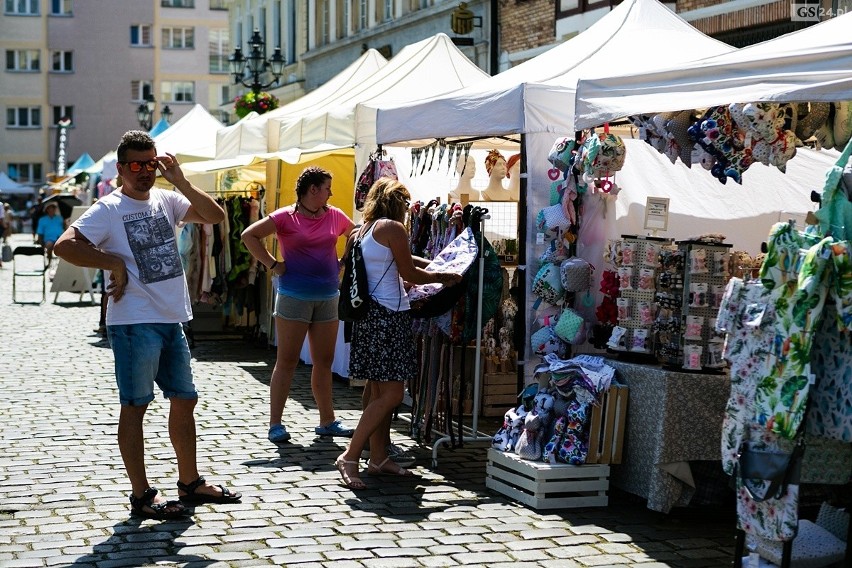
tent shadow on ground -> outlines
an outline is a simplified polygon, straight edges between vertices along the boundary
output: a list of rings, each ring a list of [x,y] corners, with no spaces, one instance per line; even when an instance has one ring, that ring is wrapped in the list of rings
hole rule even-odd
[[[113,527],[112,534],[102,542],[91,543],[92,552],[76,558],[70,566],[83,567],[91,567],[103,564],[120,562],[124,565],[144,565],[167,562],[171,564],[188,564],[201,568],[217,562],[195,554],[180,554],[181,547],[194,545],[179,542],[180,536],[196,523],[188,516],[182,519],[164,521],[143,525],[143,519],[132,516],[127,520],[116,523]]]

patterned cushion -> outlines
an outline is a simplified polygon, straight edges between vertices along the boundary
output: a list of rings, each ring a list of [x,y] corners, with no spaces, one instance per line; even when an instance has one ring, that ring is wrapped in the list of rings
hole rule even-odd
[[[830,565],[843,560],[845,552],[846,544],[825,529],[807,520],[800,520],[798,533],[793,542],[791,568],[818,568]],[[757,552],[764,558],[779,566],[781,565],[783,546],[782,541],[772,541],[754,536]]]

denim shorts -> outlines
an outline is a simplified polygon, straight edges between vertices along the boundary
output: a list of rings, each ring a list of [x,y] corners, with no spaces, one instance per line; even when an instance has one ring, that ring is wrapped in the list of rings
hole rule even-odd
[[[154,398],[154,383],[158,385],[165,398],[197,399],[198,395],[193,382],[189,347],[181,323],[169,324],[152,323],[148,324],[113,325],[107,326],[107,337],[114,353],[116,380],[118,386],[121,405],[140,406],[150,403]]]
[[[323,300],[303,300],[281,294],[277,294],[275,305],[274,316],[287,320],[298,321],[308,323],[324,323],[338,320],[338,298]]]

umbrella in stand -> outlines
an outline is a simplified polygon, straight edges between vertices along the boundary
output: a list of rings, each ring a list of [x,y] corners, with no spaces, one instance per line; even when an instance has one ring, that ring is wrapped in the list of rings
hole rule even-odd
[[[82,201],[70,193],[58,193],[50,196],[44,199],[41,204],[41,210],[45,212],[47,205],[54,204],[58,206],[61,216],[65,219],[70,218],[74,206],[82,205]]]

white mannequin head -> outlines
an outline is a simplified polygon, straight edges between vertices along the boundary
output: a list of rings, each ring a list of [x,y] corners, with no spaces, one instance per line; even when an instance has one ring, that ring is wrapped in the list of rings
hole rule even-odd
[[[467,155],[465,160],[458,160],[456,164],[455,170],[461,179],[471,180],[475,176],[476,170],[476,166],[474,158],[470,155]]]

